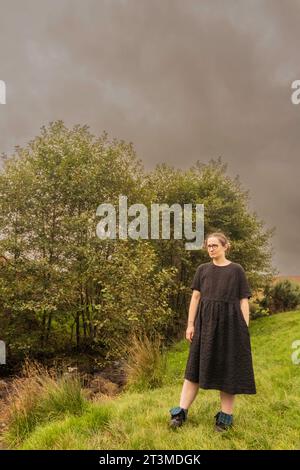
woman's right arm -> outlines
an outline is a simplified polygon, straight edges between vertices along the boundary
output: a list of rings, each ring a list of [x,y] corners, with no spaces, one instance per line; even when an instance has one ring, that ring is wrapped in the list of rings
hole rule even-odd
[[[201,295],[200,291],[194,289],[192,295],[189,308],[188,321],[186,333],[186,339],[191,342],[194,334],[194,324],[198,306]]]

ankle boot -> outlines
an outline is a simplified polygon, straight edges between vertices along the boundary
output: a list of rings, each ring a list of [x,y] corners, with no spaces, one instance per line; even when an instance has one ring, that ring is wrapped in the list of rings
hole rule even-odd
[[[233,426],[233,415],[228,414],[221,411],[214,416],[216,418],[215,429],[218,432],[222,432],[227,430]]]
[[[169,410],[171,415],[170,424],[171,427],[176,428],[174,427],[179,427],[185,422],[187,418],[188,410],[180,407],[174,407]]]

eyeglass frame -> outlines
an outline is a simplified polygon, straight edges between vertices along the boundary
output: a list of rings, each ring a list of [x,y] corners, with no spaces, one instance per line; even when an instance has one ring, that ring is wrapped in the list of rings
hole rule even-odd
[[[207,249],[209,250],[211,248],[215,249],[219,247],[220,246],[222,245],[212,244],[211,245],[207,245]]]

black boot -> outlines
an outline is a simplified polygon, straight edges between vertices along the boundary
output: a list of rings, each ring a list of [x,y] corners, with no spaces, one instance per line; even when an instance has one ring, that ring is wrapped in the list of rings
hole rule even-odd
[[[215,429],[218,432],[222,432],[227,430],[233,426],[233,415],[228,414],[221,411],[214,416],[216,418]]]
[[[188,410],[180,407],[174,407],[169,410],[171,415],[170,426],[174,428],[180,427],[185,421],[186,421],[187,417]]]

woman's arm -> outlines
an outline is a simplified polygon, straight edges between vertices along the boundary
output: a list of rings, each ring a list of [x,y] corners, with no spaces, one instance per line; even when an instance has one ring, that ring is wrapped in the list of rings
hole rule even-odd
[[[248,298],[243,298],[241,299],[240,300],[240,305],[245,321],[248,327],[249,325],[249,303]]]
[[[193,338],[195,329],[194,323],[198,305],[200,298],[200,291],[196,290],[193,290],[193,292],[190,303],[189,309],[188,322],[186,332],[186,339],[191,342]]]
[[[194,324],[194,322],[197,311],[198,304],[201,296],[200,291],[196,290],[193,290],[193,293],[191,299],[189,308],[188,321],[188,326],[193,326]]]

